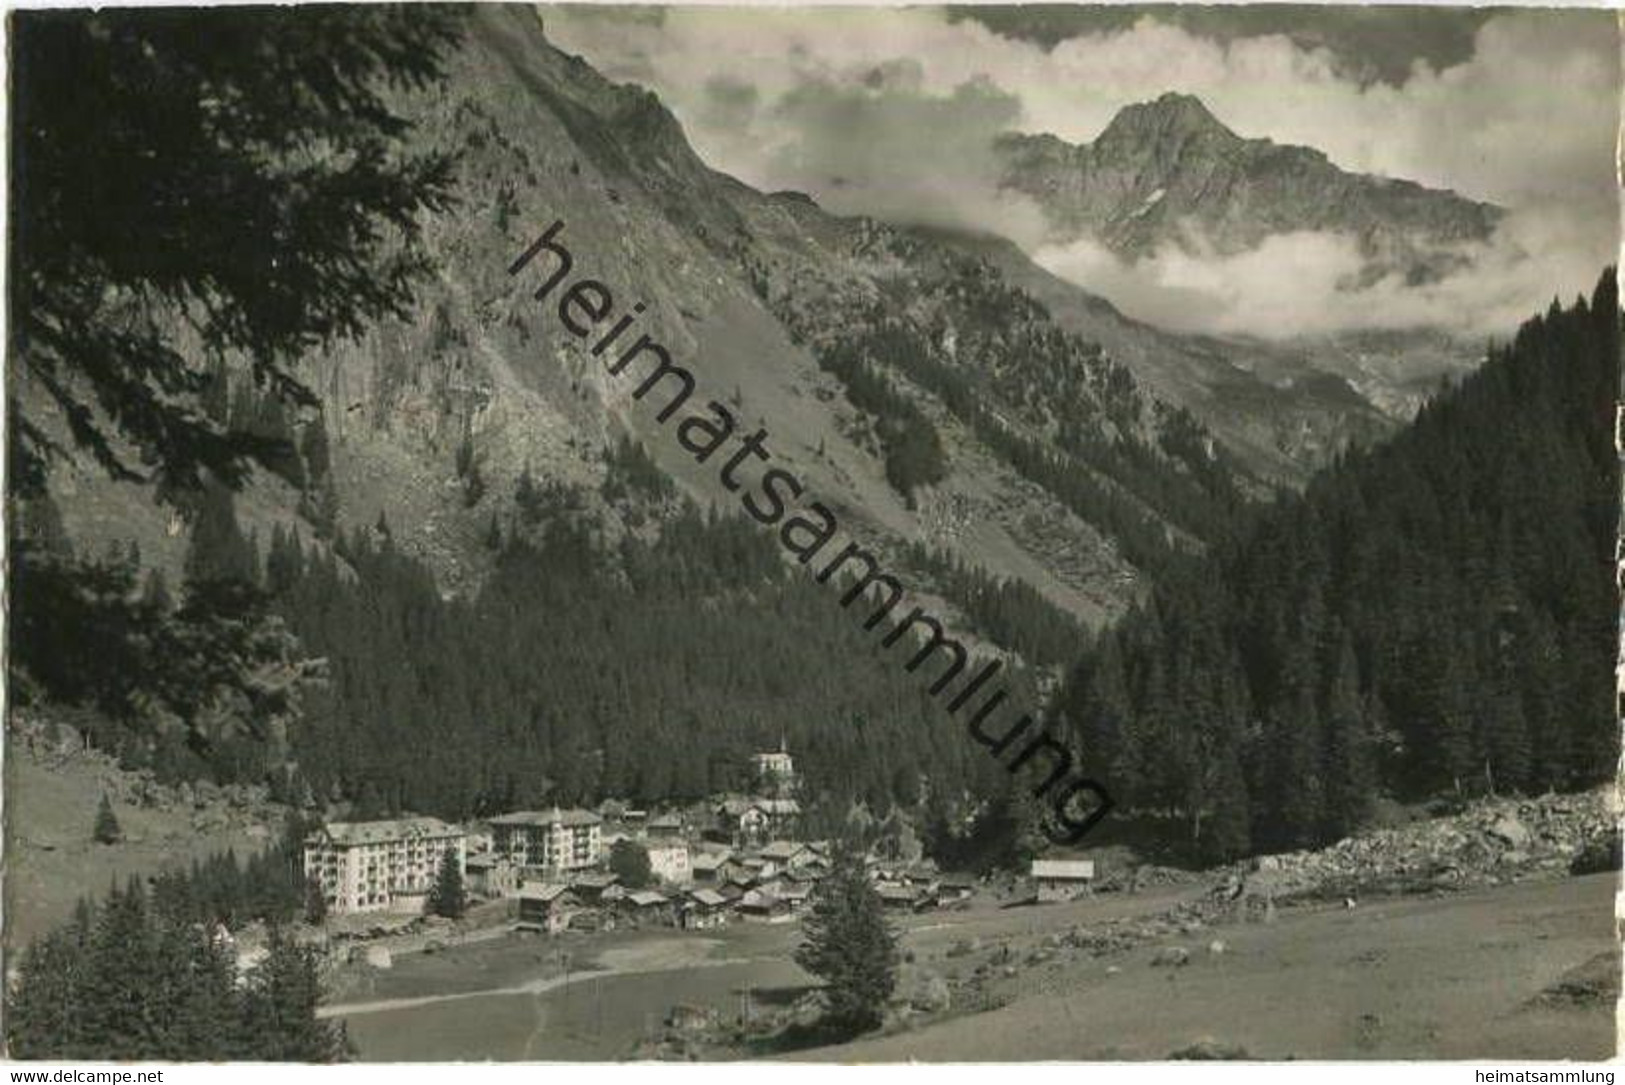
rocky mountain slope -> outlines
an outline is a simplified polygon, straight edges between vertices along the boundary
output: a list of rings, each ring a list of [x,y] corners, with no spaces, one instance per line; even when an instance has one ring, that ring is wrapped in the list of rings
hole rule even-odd
[[[1496,207],[1405,181],[1344,172],[1316,149],[1242,137],[1228,129],[1194,96],[1168,93],[1153,101],[1125,106],[1092,144],[1072,145],[1054,136],[1010,134],[997,145],[1006,165],[1003,185],[1038,200],[1058,237],[1069,239],[1089,234],[1126,259],[1138,259],[1169,243],[1188,249],[1204,246],[1223,256],[1254,248],[1271,235],[1304,230],[1354,235],[1376,272],[1402,271],[1413,280],[1429,280],[1453,266],[1458,246],[1487,239],[1503,213]]]
[[[606,450],[628,435],[691,497],[706,505],[731,499],[614,376],[559,326],[554,308],[533,302],[505,269],[555,219],[579,274],[607,283],[620,304],[645,303],[642,327],[696,374],[700,393],[769,431],[775,463],[794,472],[840,516],[842,527],[892,559],[914,543],[1034,588],[1053,605],[1092,625],[1121,613],[1164,547],[1201,546],[1205,526],[1267,481],[1299,479],[1345,442],[1378,433],[1384,424],[1340,387],[1270,387],[1224,354],[1129,323],[1007,249],[994,250],[825,213],[804,196],[760,193],[704,165],[672,116],[649,91],[613,84],[549,43],[530,9],[494,8],[475,12],[442,93],[400,99],[423,142],[461,151],[458,205],[426,222],[425,239],[437,269],[410,318],[377,326],[357,342],[309,359],[305,371],[322,398],[340,528],[388,520],[396,543],[430,562],[445,591],[467,592],[489,572],[488,526],[525,477],[572,489],[604,538],[655,530],[646,514],[605,496]],[[188,528],[138,487],[111,484],[89,468],[62,470],[58,500],[70,535],[91,542],[135,537],[147,561],[178,570]],[[278,478],[261,477],[239,501],[239,516],[265,540],[276,523],[313,535],[308,502]],[[899,485],[904,447],[940,446],[942,465]]]

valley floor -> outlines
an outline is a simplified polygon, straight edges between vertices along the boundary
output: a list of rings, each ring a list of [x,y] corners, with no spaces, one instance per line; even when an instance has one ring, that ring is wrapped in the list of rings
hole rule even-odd
[[[926,972],[959,980],[979,965],[992,977],[982,996],[998,1008],[968,1015],[955,1011],[846,1045],[794,1052],[795,1060],[892,1061],[1155,1060],[1204,1042],[1266,1059],[1603,1058],[1614,1054],[1618,964],[1613,932],[1614,876],[1605,874],[1493,887],[1443,896],[1374,900],[1350,911],[1336,906],[1284,909],[1273,922],[1240,921],[1193,930],[1106,955],[1069,951],[1032,953],[1071,929],[1123,916],[1154,915],[1208,890],[1191,886],[1042,907],[942,913],[904,919],[905,987]],[[743,925],[699,936],[655,931],[611,940],[507,938],[433,954],[400,957],[391,973],[378,973],[370,996],[352,986],[327,1012],[344,1018],[363,1060],[586,1060],[630,1058],[655,1035],[673,1004],[709,1006],[725,1018],[768,1013],[805,995],[812,981],[789,961],[798,928]],[[1160,968],[1151,961],[1172,946],[1189,951],[1188,964]],[[579,969],[565,980],[561,952]],[[727,1058],[729,1051],[706,1049],[707,1058]]]

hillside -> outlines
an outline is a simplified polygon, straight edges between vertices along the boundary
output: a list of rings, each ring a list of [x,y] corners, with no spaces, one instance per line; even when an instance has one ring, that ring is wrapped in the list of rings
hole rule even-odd
[[[958,298],[959,312],[899,304],[918,276],[946,283],[944,269],[961,265],[953,246],[826,214],[802,198],[761,194],[705,167],[671,116],[647,91],[613,85],[549,44],[529,11],[496,8],[475,13],[462,47],[451,56],[445,96],[400,98],[424,145],[460,152],[456,206],[425,216],[425,246],[435,270],[407,319],[386,321],[353,345],[309,358],[304,371],[324,402],[320,420],[294,419],[297,437],[320,425],[330,446],[331,507],[339,527],[371,524],[385,514],[400,545],[427,560],[447,591],[472,592],[492,569],[481,540],[523,474],[586,489],[592,514],[612,539],[633,528],[594,494],[606,477],[601,454],[623,434],[640,440],[661,469],[702,505],[716,499],[690,458],[661,439],[592,358],[572,354],[545,313],[514,305],[505,267],[555,217],[583,268],[646,303],[662,341],[702,373],[705,385],[772,430],[776,458],[841,505],[842,521],[886,554],[920,543],[999,577],[1013,577],[1091,627],[1120,614],[1159,557],[1163,537],[1193,540],[1190,511],[1174,507],[1209,466],[1241,492],[1262,492],[1249,476],[1294,480],[1334,450],[1377,429],[1363,405],[1331,395],[1274,392],[1220,362],[1213,380],[1170,379],[1192,350],[1134,329],[1073,321],[1064,300],[1036,296],[1045,276],[1029,265],[1006,271],[972,254],[957,275],[988,299]],[[1052,442],[1062,413],[1079,429],[1137,445],[1134,472],[1076,443],[1062,454],[1091,497],[1021,467],[1003,434],[981,433],[943,401],[944,388],[879,356],[864,363],[890,392],[864,397],[812,341],[821,331],[899,317],[924,338],[961,323],[970,307],[1009,295],[1031,309],[1034,333],[1055,339],[1046,362],[1004,371],[986,401],[1029,442]],[[67,534],[88,544],[135,537],[146,560],[177,576],[187,528],[137,487],[110,484],[82,464],[59,471]],[[252,484],[239,510],[263,543],[276,525],[331,536],[310,514],[324,500],[313,478],[305,495],[264,474]],[[892,451],[903,436],[941,445],[945,466],[927,483],[898,485]],[[1195,440],[1252,396],[1257,421],[1219,425],[1213,465],[1175,449],[1193,419]],[[996,335],[957,360],[966,374],[1006,365]],[[1102,395],[1140,403],[1138,419],[1121,426]]]
[[[1082,744],[1104,756],[1128,806],[1173,815],[1198,851],[1218,856],[1333,841],[1365,821],[1378,794],[1407,798],[1568,790],[1609,778],[1619,751],[1611,681],[1619,596],[1608,570],[1619,520],[1619,466],[1608,429],[1620,378],[1621,313],[1612,269],[1588,298],[1531,320],[1477,372],[1431,402],[1414,424],[1384,445],[1350,455],[1296,494],[1262,507],[1231,541],[1158,585],[1149,599],[1084,657],[1061,703]]]
[[[444,94],[395,93],[420,145],[457,153],[457,202],[423,214],[428,277],[405,312],[301,363],[320,409],[284,410],[238,358],[209,372],[198,405],[211,418],[279,444],[283,455],[234,498],[216,487],[180,506],[158,504],[150,487],[109,482],[81,457],[52,475],[52,508],[27,510],[49,553],[94,557],[94,593],[143,637],[85,637],[75,579],[13,569],[27,658],[44,693],[91,699],[122,721],[106,745],[174,773],[254,779],[290,758],[320,777],[317,793],[377,810],[428,807],[453,815],[564,790],[585,801],[601,788],[696,793],[714,781],[682,736],[702,716],[738,750],[772,737],[771,710],[799,643],[827,646],[828,667],[802,695],[799,739],[829,756],[812,774],[877,807],[916,798],[922,765],[954,785],[980,783],[962,748],[926,735],[926,704],[874,658],[853,662],[857,635],[812,585],[760,567],[767,536],[713,516],[733,501],[648,409],[507,272],[515,257],[556,221],[576,269],[645,304],[644,326],[734,415],[771,432],[774,462],[807,482],[855,537],[909,576],[917,598],[985,646],[1018,652],[1038,700],[1098,629],[1133,613],[1119,644],[1179,658],[1134,604],[1201,606],[1218,590],[1272,600],[1270,637],[1303,600],[1255,588],[1276,581],[1312,592],[1276,548],[1253,508],[1275,482],[1382,429],[1372,413],[1334,382],[1280,386],[1253,378],[1228,349],[1158,335],[1033,268],[1012,248],[829,215],[797,193],[762,194],[705,166],[660,101],[554,49],[528,8],[477,8],[446,64]],[[1258,760],[1254,713],[1293,714],[1252,672],[1244,695],[1234,655],[1259,649],[1221,644],[1188,671],[1135,673],[1131,694],[1144,733],[1124,738],[1097,720],[1078,724],[1136,800],[1183,812],[1198,831],[1224,795],[1218,851],[1246,850],[1252,807],[1231,784],[1242,774],[1256,795],[1301,772]],[[752,620],[715,633],[719,644],[760,644],[776,662],[764,680],[725,663],[728,653],[680,638],[685,608],[752,610]],[[615,632],[665,656],[661,678],[636,691],[632,664],[588,668],[578,655]],[[1571,784],[1595,773],[1590,717],[1563,770],[1510,779]],[[471,755],[450,774],[398,741],[402,733],[431,733]],[[1349,810],[1284,814],[1271,831],[1323,834],[1344,824]],[[1178,128],[1204,147],[1224,136],[1179,103]],[[288,690],[330,666],[338,681],[300,706]],[[1236,582],[1239,538],[1275,562]],[[1578,580],[1541,599],[1564,631]],[[576,587],[525,573],[536,562],[570,572]],[[1432,735],[1433,715],[1406,718],[1412,743]],[[832,722],[853,724],[851,742],[821,742]],[[25,402],[41,394],[22,373],[10,391]],[[187,589],[179,609],[154,572]],[[1436,788],[1448,779],[1433,772],[1402,783]],[[1564,504],[1545,519],[1552,528],[1574,518]],[[540,676],[569,689],[558,701]],[[630,752],[605,756],[610,736]]]

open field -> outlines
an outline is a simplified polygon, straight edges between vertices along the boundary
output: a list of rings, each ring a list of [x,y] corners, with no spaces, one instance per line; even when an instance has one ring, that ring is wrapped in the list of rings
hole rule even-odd
[[[1142,947],[1118,956],[1047,968],[1038,983],[1028,971],[1013,986],[1011,1004],[976,1017],[974,1029],[954,1020],[802,1055],[843,1061],[944,1060],[1158,1059],[1202,1041],[1243,1048],[1254,1058],[1402,1059],[1427,1058],[1603,1058],[1614,1054],[1614,997],[1548,1006],[1537,997],[1566,974],[1616,950],[1613,934],[1614,876],[1604,875],[1495,888],[1436,898],[1380,900],[1350,911],[1338,907],[1283,913],[1274,924],[1243,924],[1206,930],[1169,942],[1192,952],[1186,967],[1152,967],[1156,947]],[[1226,942],[1222,955],[1207,952],[1214,938]],[[1611,979],[1617,992],[1617,955]]]
[[[1567,974],[1588,964],[1618,988],[1606,954],[1613,952],[1612,876],[1600,875],[1423,898],[1373,901],[1349,912],[1339,907],[1283,910],[1277,921],[1207,928],[1113,955],[1060,957],[996,978],[988,994],[1009,1004],[974,1016],[952,1015],[903,1032],[796,1054],[796,1059],[902,1060],[1158,1059],[1203,1040],[1243,1048],[1254,1057],[1355,1059],[1472,1057],[1599,1058],[1614,1053],[1613,997],[1538,998]],[[795,998],[811,982],[789,959],[799,928],[742,925],[702,935],[652,931],[629,936],[504,939],[427,956],[404,956],[364,994],[353,987],[332,1012],[344,1017],[364,1060],[625,1058],[677,1002],[710,1006],[729,1017]],[[967,972],[976,958],[948,953],[955,944],[974,938],[983,948],[1007,947],[1014,962],[1055,933],[1121,916],[1150,915],[1205,890],[1190,886],[1042,907],[941,912],[899,920],[913,971]],[[1190,950],[1189,965],[1153,968],[1152,956],[1170,945]],[[558,964],[562,949],[578,969],[566,986]],[[1215,939],[1226,943],[1221,955],[1207,950]]]
[[[49,766],[19,741],[10,741],[4,759],[5,863],[4,905],[6,946],[16,949],[70,917],[77,899],[103,897],[113,883],[134,876],[145,877],[232,849],[242,859],[268,846],[282,827],[212,803],[206,807],[159,809],[140,806],[125,797],[132,777],[98,755],[55,757]],[[108,793],[125,838],[113,846],[93,843],[90,833],[101,794]],[[197,828],[199,816],[207,819],[208,828]]]

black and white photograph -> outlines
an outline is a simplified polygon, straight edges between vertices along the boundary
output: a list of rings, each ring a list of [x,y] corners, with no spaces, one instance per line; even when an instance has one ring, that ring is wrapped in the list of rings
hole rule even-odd
[[[1612,1083],[1618,1040],[1621,710],[1625,703],[1620,256],[1621,19],[1611,7],[1052,5],[299,4],[12,8],[6,12],[3,898],[0,920],[4,1059],[119,1069],[125,1076],[11,1079],[156,1083],[176,1064],[620,1064],[795,1065],[1067,1063],[1109,1082],[1122,1063],[1431,1063],[1458,1081]],[[1540,1079],[1494,1069],[1563,1062]]]

